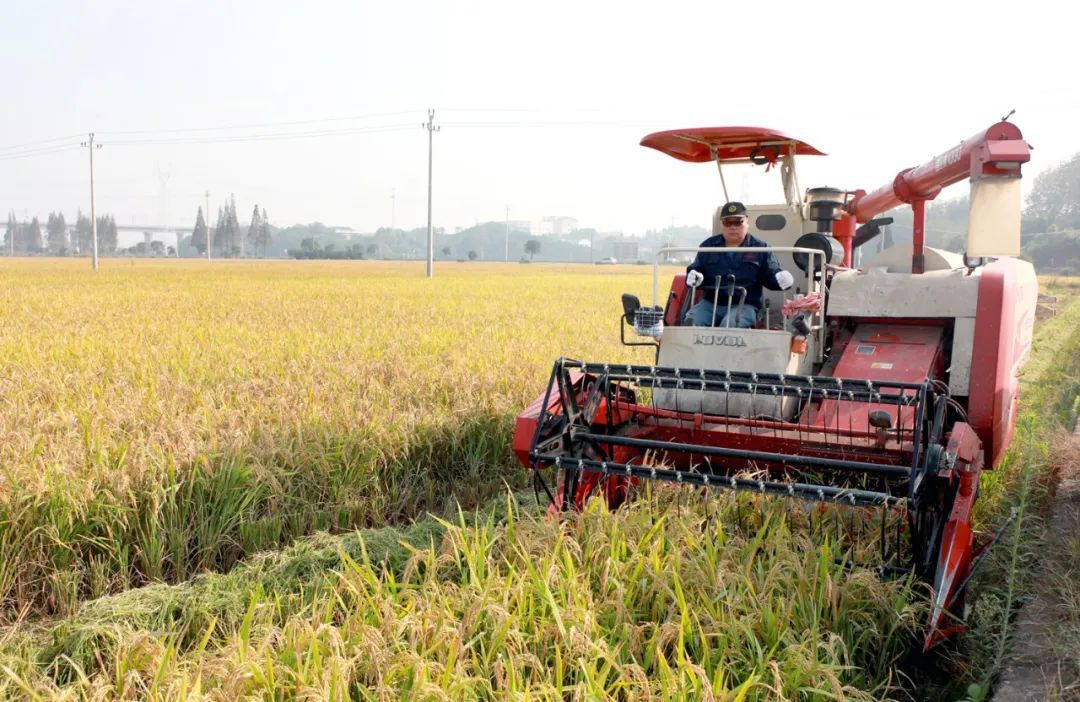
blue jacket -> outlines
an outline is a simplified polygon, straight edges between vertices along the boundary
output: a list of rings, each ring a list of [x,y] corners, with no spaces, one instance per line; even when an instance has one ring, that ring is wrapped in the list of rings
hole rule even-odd
[[[737,253],[741,247],[765,247],[769,244],[748,233],[739,247],[732,247],[731,252],[699,252],[686,271],[698,270],[705,277],[702,286],[710,289],[709,298],[711,302],[711,290],[716,286],[716,277],[721,276],[721,297],[726,301],[727,291],[725,287],[728,283],[727,276],[733,273],[735,277],[735,284],[746,288],[745,304],[760,309],[762,305],[762,286],[772,290],[781,290],[775,276],[782,270],[772,252],[755,252]],[[715,235],[702,242],[700,247],[725,247],[726,243],[722,235]],[[737,294],[734,301],[738,301]]]

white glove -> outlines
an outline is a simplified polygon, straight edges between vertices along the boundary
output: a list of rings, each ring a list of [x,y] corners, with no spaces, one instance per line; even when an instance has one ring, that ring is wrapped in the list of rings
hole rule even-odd
[[[696,270],[690,270],[686,276],[686,285],[691,288],[695,288],[703,282],[704,278],[703,274]]]
[[[779,286],[781,290],[785,290],[789,288],[793,285],[794,281],[792,274],[785,270],[780,270],[775,276],[777,285]]]

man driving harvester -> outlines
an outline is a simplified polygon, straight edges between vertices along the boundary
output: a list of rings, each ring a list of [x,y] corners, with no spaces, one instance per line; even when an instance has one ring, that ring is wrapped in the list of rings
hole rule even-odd
[[[762,286],[778,291],[790,288],[794,281],[792,274],[781,268],[772,252],[749,252],[741,253],[733,252],[698,252],[694,260],[687,269],[686,284],[693,289],[704,284],[702,299],[688,311],[687,321],[696,326],[724,326],[751,328],[755,324],[762,305]],[[740,202],[727,202],[721,210],[722,233],[710,237],[701,243],[700,247],[725,247],[732,248],[767,247],[767,243],[749,234],[746,207]],[[713,301],[718,289],[719,294],[715,306]]]

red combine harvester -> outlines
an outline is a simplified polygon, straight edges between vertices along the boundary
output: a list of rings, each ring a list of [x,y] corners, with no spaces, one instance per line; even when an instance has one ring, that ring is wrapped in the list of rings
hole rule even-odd
[[[800,193],[795,166],[796,156],[823,154],[809,144],[772,130],[747,126],[660,131],[640,143],[686,162],[716,162],[727,199],[723,167],[738,163],[777,168],[786,202],[747,207],[750,229],[774,244],[766,249],[738,248],[740,253],[771,250],[786,270],[801,272],[792,291],[768,292],[754,329],[690,326],[685,313],[705,293],[720,307],[740,305],[746,291],[722,280],[706,281],[711,290],[686,287],[683,273],[675,276],[662,308],[659,303],[659,265],[674,256],[725,249],[669,248],[657,252],[652,307],[642,307],[635,296],[623,295],[622,343],[656,348],[654,365],[623,365],[558,359],[545,392],[517,418],[513,448],[551,500],[551,511],[574,511],[598,494],[614,509],[644,480],[798,498],[899,514],[906,547],[882,548],[882,572],[913,573],[934,587],[925,648],[960,630],[963,593],[975,566],[1002,529],[979,546],[969,519],[983,470],[994,468],[1014,435],[1019,370],[1030,348],[1038,286],[1032,266],[1015,258],[1019,253],[1021,165],[1030,159],[1030,148],[1015,125],[1003,120],[875,191],[816,188]],[[925,207],[945,186],[970,180],[970,227],[964,256],[924,247]],[[873,217],[903,203],[912,206],[913,243],[881,249],[879,235],[890,220]],[[626,341],[628,323],[645,341]],[[556,483],[552,490],[543,476],[553,473]],[[719,232],[720,211],[714,213],[714,232]]]

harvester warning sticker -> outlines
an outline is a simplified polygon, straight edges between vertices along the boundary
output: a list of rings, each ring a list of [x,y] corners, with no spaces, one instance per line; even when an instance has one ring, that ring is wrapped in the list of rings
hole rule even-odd
[[[881,369],[890,370],[894,367],[892,363],[882,362],[875,362],[871,364],[871,369]]]
[[[875,346],[871,345],[857,345],[855,351],[856,355],[873,355],[875,352]]]

